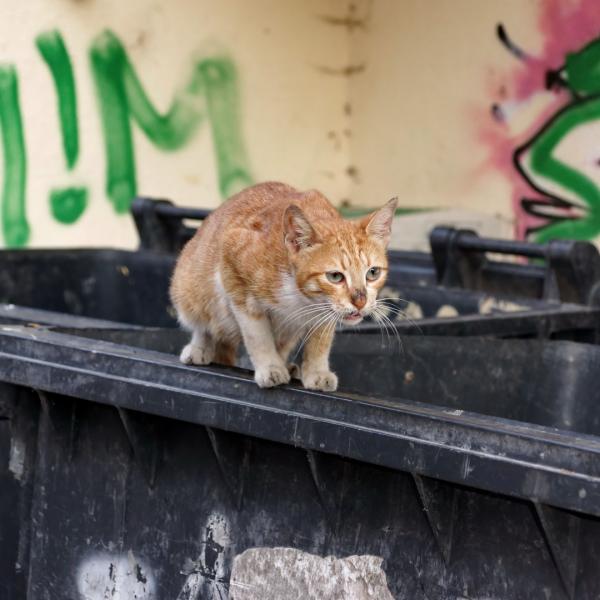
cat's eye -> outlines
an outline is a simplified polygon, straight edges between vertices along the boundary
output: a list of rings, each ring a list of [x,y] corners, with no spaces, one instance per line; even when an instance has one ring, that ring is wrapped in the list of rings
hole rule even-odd
[[[374,281],[378,279],[381,273],[381,268],[379,267],[372,267],[367,271],[366,275],[366,279],[369,281]]]
[[[338,271],[332,271],[326,273],[326,276],[329,282],[337,284],[337,283],[341,283],[344,279],[344,274]]]

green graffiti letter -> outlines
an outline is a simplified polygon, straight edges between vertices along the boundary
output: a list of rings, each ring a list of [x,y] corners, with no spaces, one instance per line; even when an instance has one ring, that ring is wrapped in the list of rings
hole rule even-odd
[[[68,169],[72,169],[78,159],[79,145],[76,91],[72,65],[61,35],[58,31],[48,31],[37,36],[36,43],[39,51],[51,72],[53,79],[58,99],[59,115],[62,133],[63,147]]]
[[[584,96],[588,96],[600,92],[600,37],[590,43],[578,52],[567,54],[564,67],[567,78],[566,83],[569,88],[575,95]]]
[[[79,153],[79,141],[77,107],[76,90],[72,65],[62,37],[58,31],[54,30],[39,34],[36,39],[37,47],[52,75],[58,100],[59,119],[61,128],[64,153],[68,170],[72,170],[77,161]],[[71,224],[78,220],[85,210],[87,203],[87,189],[80,187],[53,189],[50,193],[50,203],[51,213],[57,221],[66,224]]]
[[[554,151],[563,138],[580,125],[600,119],[600,99],[593,97],[582,102],[571,105],[556,115],[551,124],[540,132],[531,147],[531,169],[536,173],[570,190],[587,204],[588,212],[583,219],[566,220],[547,226],[535,236],[538,241],[543,242],[556,238],[569,238],[587,240],[595,238],[600,232],[600,190],[592,179],[580,171],[554,157]]]
[[[17,74],[13,65],[0,65],[0,121],[4,162],[4,179],[2,197],[2,223],[5,244],[10,247],[22,247],[28,242],[30,231],[25,212],[26,157],[19,97]]]
[[[246,166],[247,162],[244,143],[241,134],[238,97],[236,72],[232,63],[221,59],[208,59],[199,64],[205,86],[208,110],[219,170],[219,184],[221,195],[225,198],[253,183]]]
[[[118,213],[127,212],[137,189],[134,152],[130,119],[134,120],[152,142],[161,150],[172,151],[181,148],[189,141],[206,115],[206,103],[211,122],[216,153],[220,187],[223,195],[228,195],[238,184],[251,182],[245,151],[241,138],[237,102],[237,84],[234,66],[228,58],[222,57],[197,61],[184,87],[175,95],[170,107],[165,114],[161,114],[154,108],[133,68],[121,43],[111,31],[105,31],[94,40],[90,52],[91,64],[99,101],[104,137],[107,168],[106,192]],[[219,76],[215,77],[213,66],[218,69]]]

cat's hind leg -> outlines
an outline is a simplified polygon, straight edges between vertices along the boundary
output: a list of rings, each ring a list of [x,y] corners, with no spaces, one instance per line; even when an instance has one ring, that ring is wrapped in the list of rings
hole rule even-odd
[[[197,325],[193,328],[191,341],[183,349],[180,355],[180,361],[185,364],[203,365],[207,365],[215,360],[216,352],[216,344],[214,339],[208,330],[203,325]]]

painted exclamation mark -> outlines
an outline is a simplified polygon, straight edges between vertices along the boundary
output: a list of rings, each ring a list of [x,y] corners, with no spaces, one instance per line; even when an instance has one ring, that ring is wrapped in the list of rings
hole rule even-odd
[[[58,113],[62,136],[63,149],[65,157],[67,170],[72,171],[77,163],[79,152],[79,142],[76,89],[72,65],[61,34],[55,30],[40,33],[36,38],[36,46],[49,69],[53,78],[58,102]],[[50,207],[53,217],[58,221],[65,224],[71,224],[77,221],[83,213],[87,205],[88,191],[86,187],[75,187],[53,188],[50,193]]]

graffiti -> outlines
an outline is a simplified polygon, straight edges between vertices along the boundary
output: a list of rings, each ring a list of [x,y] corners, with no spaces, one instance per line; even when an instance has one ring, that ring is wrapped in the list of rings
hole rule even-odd
[[[71,224],[77,221],[84,211],[87,205],[88,191],[86,187],[68,187],[64,188],[57,188],[50,191],[50,203],[51,213],[57,221],[66,224]]]
[[[36,39],[36,45],[43,59],[46,63],[52,75],[57,96],[59,120],[62,134],[62,140],[67,169],[71,171],[75,166],[79,155],[79,141],[76,92],[75,82],[72,65],[61,34],[55,30],[40,34]],[[88,192],[84,187],[53,188],[50,193],[50,203],[51,213],[57,221],[66,224],[71,224],[78,220],[86,208]]]
[[[92,41],[89,51],[89,60],[101,121],[106,168],[105,192],[117,215],[126,213],[138,189],[132,123],[136,124],[155,147],[162,151],[173,152],[186,146],[206,120],[211,132],[220,194],[224,198],[253,183],[241,129],[237,72],[232,60],[224,55],[201,57],[195,60],[182,88],[176,92],[168,109],[163,115],[154,107],[121,42],[115,34],[106,29]],[[24,135],[17,72],[13,65],[0,65],[0,122],[4,168],[2,195],[2,228],[5,245],[15,247],[27,245],[30,233],[26,212],[27,154]],[[70,174],[77,165],[80,149],[76,80],[69,52],[60,32],[53,30],[40,33],[35,40],[36,47],[52,78],[57,101],[58,120],[66,169]],[[52,187],[48,196],[49,212],[61,224],[73,224],[82,216],[88,205],[89,190],[85,185]]]
[[[39,51],[51,72],[54,82],[58,99],[59,115],[61,126],[63,147],[68,169],[72,169],[78,159],[79,145],[76,91],[72,65],[61,34],[55,31],[41,33],[35,40]]]
[[[541,242],[557,238],[591,240],[600,236],[600,185],[598,131],[600,124],[600,39],[597,34],[600,23],[600,4],[591,0],[581,0],[567,4],[554,0],[547,0],[541,6],[539,25],[545,41],[541,54],[534,56],[512,40],[501,24],[497,30],[499,40],[519,62],[509,79],[513,97],[507,98],[507,85],[501,86],[500,101],[493,104],[492,114],[496,130],[484,129],[481,138],[491,147],[491,164],[509,178],[513,187],[513,202],[517,219],[517,236],[523,237],[531,236]],[[532,120],[519,130],[513,123],[519,120],[520,113],[530,111],[535,101],[542,106]]]
[[[542,199],[522,198],[522,208],[532,216],[547,217],[548,224],[539,227],[536,234],[537,241],[545,241],[556,238],[568,238],[588,240],[596,238],[600,233],[600,188],[597,181],[585,174],[577,164],[572,164],[553,156],[560,143],[578,127],[600,119],[600,95],[585,101],[574,102],[558,113],[528,142],[515,151],[515,166],[520,173],[533,189],[546,197]],[[551,191],[551,187],[544,184],[544,180],[561,188],[567,193],[572,192],[575,197],[573,201]],[[530,152],[530,160],[526,163],[523,156]],[[575,199],[581,199],[586,206],[580,206]]]
[[[154,144],[163,150],[170,151],[181,148],[193,135],[207,112],[212,131],[217,158],[220,193],[225,197],[251,183],[244,147],[240,131],[235,68],[228,58],[208,58],[196,62],[182,91],[177,94],[165,115],[160,115],[153,107],[128,59],[122,44],[111,32],[104,32],[93,42],[90,55],[100,106],[104,133],[106,158],[108,167],[106,187],[107,194],[118,212],[126,212],[136,189],[134,156],[130,120],[130,116]]]
[[[4,171],[4,178],[2,192],[2,228],[5,242],[7,246],[24,246],[29,238],[29,227],[25,212],[25,190],[27,170],[21,111],[20,106],[17,73],[13,65],[1,65],[0,70],[0,124],[2,140]]]

